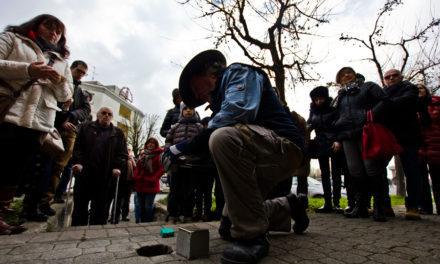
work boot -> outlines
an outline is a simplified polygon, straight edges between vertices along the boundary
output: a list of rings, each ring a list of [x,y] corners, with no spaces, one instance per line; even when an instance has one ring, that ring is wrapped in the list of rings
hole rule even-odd
[[[417,208],[407,208],[406,214],[405,217],[406,220],[421,220],[420,214]]]
[[[297,197],[293,194],[288,194],[286,197],[289,203],[291,212],[291,216],[292,218],[295,222],[293,226],[293,229],[296,234],[301,234],[306,230],[309,225],[310,220],[309,219],[307,215],[306,209],[307,203],[308,205],[308,200],[307,196],[301,195]]]
[[[12,201],[15,193],[17,189],[17,186],[0,186],[0,235],[4,235],[17,234],[21,233],[27,230],[27,228],[23,226],[19,225],[20,226],[12,226],[3,221],[3,216],[8,210],[9,205]]]
[[[237,241],[231,246],[226,247],[223,251],[221,261],[225,264],[239,264],[256,263],[268,254],[269,249],[270,245],[266,234],[264,234],[254,239],[245,240],[243,239]]]

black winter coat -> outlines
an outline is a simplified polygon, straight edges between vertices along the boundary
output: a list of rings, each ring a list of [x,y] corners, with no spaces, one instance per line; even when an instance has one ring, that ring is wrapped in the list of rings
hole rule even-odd
[[[413,144],[420,145],[422,141],[421,129],[417,113],[418,111],[418,89],[415,85],[408,81],[403,81],[392,87],[384,87],[384,91],[387,96],[387,99],[384,103],[387,107],[385,124],[394,133],[400,145]]]
[[[176,106],[172,109],[168,110],[168,111],[165,117],[160,130],[160,133],[162,137],[166,137],[172,125],[178,122],[180,114],[180,106]]]
[[[73,102],[70,106],[68,111],[64,111],[58,112],[56,114],[55,127],[60,130],[62,129],[61,125],[63,124],[68,117],[70,122],[76,126],[83,122],[88,121],[89,115],[90,117],[91,108],[88,97],[88,95],[83,92],[81,88],[77,85],[75,85],[73,96]],[[62,103],[60,106],[61,107]]]
[[[83,166],[83,170],[82,174],[92,177],[93,176],[103,176],[107,180],[111,178],[112,169],[118,169],[121,171],[121,175],[125,175],[128,162],[128,155],[126,141],[124,134],[121,129],[111,124],[111,132],[109,141],[107,147],[106,156],[104,160],[105,166],[99,173],[99,175],[88,175],[89,167],[93,167],[93,161],[96,160],[92,155],[99,133],[99,125],[97,121],[90,121],[81,124],[78,135],[75,141],[74,149],[72,157],[72,164],[80,164]]]
[[[337,141],[341,142],[346,139],[354,139],[362,136],[362,131],[363,127],[366,122],[366,114],[368,110],[372,110],[374,121],[381,121],[382,109],[375,106],[377,103],[384,99],[385,95],[384,92],[380,86],[373,82],[366,82],[361,84],[359,88],[347,90],[343,89],[339,90],[337,101],[337,109],[339,116],[335,123],[335,127],[337,134]]]
[[[332,149],[332,145],[337,139],[337,133],[334,127],[334,123],[338,118],[339,115],[337,110],[329,105],[333,98],[328,98],[324,105],[315,105],[312,101],[309,118],[307,122],[310,126],[311,130],[315,130],[315,142],[317,145],[317,152],[318,156],[330,156],[334,153]]]

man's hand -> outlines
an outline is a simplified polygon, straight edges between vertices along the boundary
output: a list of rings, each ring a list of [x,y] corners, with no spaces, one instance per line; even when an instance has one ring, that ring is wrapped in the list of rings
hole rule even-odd
[[[337,141],[335,141],[332,146],[333,151],[336,153],[340,151],[342,147],[341,143]]]
[[[112,172],[112,177],[116,178],[120,176],[121,172],[119,169],[113,169]]]
[[[76,126],[71,123],[67,121],[66,121],[62,124],[62,128],[68,131],[74,131],[76,130]]]
[[[79,174],[82,172],[83,168],[84,167],[80,164],[76,164],[72,166],[72,169],[74,173]]]

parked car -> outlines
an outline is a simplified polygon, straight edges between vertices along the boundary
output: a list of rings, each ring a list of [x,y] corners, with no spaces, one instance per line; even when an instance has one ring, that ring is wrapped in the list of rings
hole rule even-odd
[[[308,197],[311,198],[324,198],[324,194],[322,184],[322,182],[313,178],[309,177],[308,178]],[[297,176],[293,177],[291,192],[296,194],[297,184]],[[344,186],[345,185],[342,185],[341,190],[341,197],[345,198],[346,196],[346,190]]]
[[[307,177],[308,181],[308,197],[311,198],[323,198],[324,196],[322,185],[323,184],[319,181],[313,178],[309,177]],[[298,185],[297,176],[293,177],[291,192],[294,193],[296,193],[297,185]]]

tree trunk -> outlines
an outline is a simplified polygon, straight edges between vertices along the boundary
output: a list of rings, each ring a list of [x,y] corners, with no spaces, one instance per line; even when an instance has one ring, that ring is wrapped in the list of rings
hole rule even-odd
[[[402,166],[400,157],[396,155],[397,156],[394,156],[395,163],[396,177],[396,188],[397,186],[396,194],[400,196],[406,196],[405,177]]]

